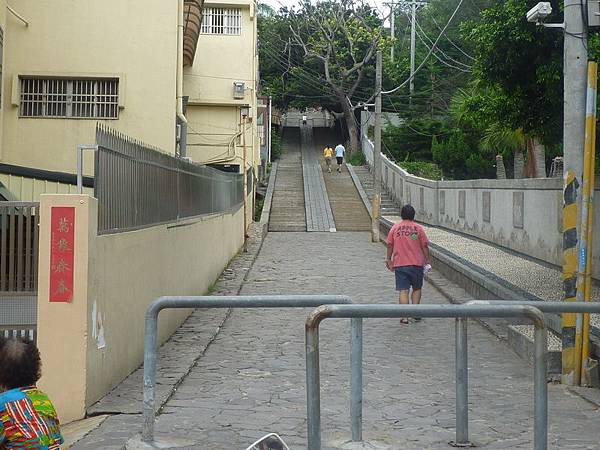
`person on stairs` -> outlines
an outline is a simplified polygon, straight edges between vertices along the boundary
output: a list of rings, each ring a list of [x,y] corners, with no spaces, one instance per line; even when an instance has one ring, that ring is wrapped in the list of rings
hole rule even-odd
[[[336,159],[337,161],[338,167],[337,169],[338,173],[342,173],[342,166],[345,154],[345,148],[342,144],[338,144],[335,148]]]
[[[333,154],[334,153],[332,148],[330,148],[332,147],[328,145],[324,148],[323,153],[328,173],[331,173],[331,165]]]

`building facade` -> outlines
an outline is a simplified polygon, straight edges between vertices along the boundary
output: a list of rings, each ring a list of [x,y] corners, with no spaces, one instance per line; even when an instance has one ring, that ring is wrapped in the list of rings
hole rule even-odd
[[[18,13],[28,24],[11,14],[7,16],[4,55],[3,91],[3,128],[0,158],[4,164],[61,172],[76,173],[76,145],[94,143],[96,122],[103,122],[111,127],[172,153],[175,149],[175,136],[178,15],[177,3],[158,0],[139,0],[124,2],[117,0],[96,1],[92,0],[41,2],[37,0],[18,1]]]
[[[251,0],[238,0],[203,4],[202,0],[133,0],[126,2],[119,0],[55,0],[51,2],[35,0],[20,0],[12,9],[4,0],[0,0],[0,47],[3,51],[2,92],[0,115],[0,180],[18,199],[35,200],[42,192],[69,192],[76,169],[76,145],[94,143],[96,126],[99,122],[169,153],[188,157],[201,164],[228,165],[230,170],[240,170],[246,157],[246,168],[260,163],[256,127],[256,104],[257,68],[255,3]],[[93,174],[93,159],[90,153],[84,164],[86,175]]]
[[[253,0],[206,0],[203,9],[203,17],[197,51],[193,63],[184,69],[184,96],[187,100],[186,116],[188,121],[187,144],[187,156],[198,163],[231,166],[235,170],[242,167],[245,161],[247,167],[260,165],[260,144],[257,129],[257,89],[258,83],[257,24],[256,5]]]

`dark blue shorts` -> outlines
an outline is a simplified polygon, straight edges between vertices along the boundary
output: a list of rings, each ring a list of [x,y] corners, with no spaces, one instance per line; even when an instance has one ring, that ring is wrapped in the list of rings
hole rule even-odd
[[[395,272],[396,290],[409,290],[411,286],[415,290],[421,289],[423,285],[423,267],[419,266],[403,266],[395,268]]]

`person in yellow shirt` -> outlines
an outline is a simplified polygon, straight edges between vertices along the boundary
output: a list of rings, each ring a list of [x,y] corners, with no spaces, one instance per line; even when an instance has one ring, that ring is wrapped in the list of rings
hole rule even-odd
[[[331,162],[333,155],[334,151],[333,150],[330,146],[326,146],[323,151],[323,153],[327,167],[328,172],[331,173]]]

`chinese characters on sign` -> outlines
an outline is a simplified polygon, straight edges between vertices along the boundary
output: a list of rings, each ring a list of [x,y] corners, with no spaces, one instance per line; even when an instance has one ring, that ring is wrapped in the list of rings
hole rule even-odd
[[[75,211],[75,207],[51,207],[51,238],[50,261],[50,302],[71,302],[73,298],[74,270],[74,241]]]

